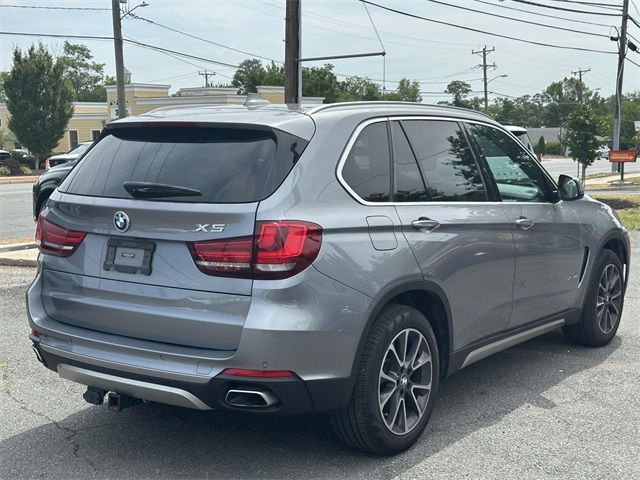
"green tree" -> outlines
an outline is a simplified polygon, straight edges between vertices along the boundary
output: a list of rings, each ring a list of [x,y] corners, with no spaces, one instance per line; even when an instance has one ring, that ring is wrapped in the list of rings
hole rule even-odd
[[[468,108],[470,105],[466,99],[471,91],[471,85],[463,81],[455,80],[447,85],[445,92],[453,96],[452,104],[455,106]]]
[[[382,92],[379,85],[366,78],[357,76],[352,76],[339,83],[339,88],[338,101],[366,101],[381,100],[382,96]]]
[[[240,62],[232,80],[232,85],[240,89],[240,93],[244,95],[250,93],[254,93],[258,90],[255,88],[259,85],[265,85],[265,81],[267,74],[266,70],[259,59],[250,59]],[[270,73],[271,76],[275,76],[275,68]],[[278,83],[279,85],[283,83]]]
[[[39,168],[38,161],[51,152],[65,132],[67,125],[73,114],[73,100],[74,92],[70,81],[64,74],[65,63],[59,58],[55,60],[40,42],[37,46],[33,45],[25,52],[18,48],[13,51],[13,64],[9,75],[4,84],[7,98],[7,107],[11,115],[9,126],[21,143],[36,155],[35,169]]]
[[[336,76],[333,72],[333,65],[326,64],[321,67],[303,67],[302,72],[302,92],[304,96],[317,97],[325,97],[324,103],[331,103],[336,102],[339,94],[339,82]]]
[[[76,101],[106,101],[106,92],[104,88],[104,64],[95,63],[90,50],[87,46],[80,44],[75,44],[65,41],[63,49],[63,53],[60,59],[63,63],[65,72],[72,84]]]
[[[582,165],[582,181],[584,185],[586,173],[586,168],[594,162],[598,157],[597,151],[601,142],[597,137],[603,135],[607,127],[606,121],[589,107],[579,103],[568,116],[566,125],[567,129],[565,136],[565,141],[571,152],[571,157]]]
[[[9,130],[0,127],[0,149],[11,150],[15,148],[16,138],[14,134]]]
[[[9,74],[9,72],[0,72],[0,102],[6,102],[6,96],[4,86],[5,81]]]
[[[545,155],[546,153],[546,145],[545,140],[543,136],[542,135],[539,139],[537,146],[537,151],[536,153],[540,154],[541,157]]]
[[[420,87],[418,81],[412,81],[406,78],[402,78],[399,82],[396,91],[389,93],[384,96],[384,100],[392,100],[412,102],[419,102],[423,99],[420,95]]]

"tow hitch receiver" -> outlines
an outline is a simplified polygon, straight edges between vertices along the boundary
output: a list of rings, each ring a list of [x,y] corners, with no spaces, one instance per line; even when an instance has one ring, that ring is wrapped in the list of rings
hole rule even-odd
[[[108,393],[108,406],[109,410],[116,412],[120,412],[126,408],[140,404],[142,400],[113,392]]]
[[[95,405],[102,405],[104,400],[104,396],[108,393],[104,390],[103,390],[92,387],[88,387],[86,391],[83,395],[84,400],[89,403]]]

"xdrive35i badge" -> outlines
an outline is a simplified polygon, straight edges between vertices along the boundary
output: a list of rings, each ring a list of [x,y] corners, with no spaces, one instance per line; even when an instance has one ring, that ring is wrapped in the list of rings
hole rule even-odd
[[[118,231],[123,232],[127,231],[130,226],[130,220],[128,216],[125,212],[121,211],[117,211],[114,215],[113,223],[115,227]]]

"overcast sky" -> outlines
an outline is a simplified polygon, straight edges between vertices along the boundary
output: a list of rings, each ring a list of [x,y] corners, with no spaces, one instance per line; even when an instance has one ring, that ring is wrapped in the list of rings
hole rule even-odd
[[[588,87],[599,88],[604,97],[614,93],[617,55],[557,49],[523,43],[427,22],[369,6],[369,10],[385,46],[387,89],[393,89],[397,80],[405,76],[420,81],[423,92],[443,92],[448,81],[456,79],[468,81],[474,90],[482,90],[481,69],[474,68],[482,59],[470,52],[485,45],[496,48],[488,57],[498,68],[489,72],[490,77],[508,75],[490,82],[490,91],[515,96],[537,93],[551,82],[561,79],[579,68],[592,70],[583,77]],[[135,13],[168,26],[238,49],[281,61],[284,56],[284,0],[147,0],[149,6],[137,9]],[[441,5],[424,0],[372,0],[383,5],[433,19],[539,42],[609,51],[615,51],[615,43],[606,38],[550,29],[458,9],[451,4],[542,23],[607,35],[610,26],[619,22],[619,18],[579,14],[529,6],[509,0],[484,0],[485,2],[595,23],[603,26],[589,25],[525,14],[473,0],[443,1],[452,5]],[[302,0],[303,57],[372,52],[382,50],[363,5],[358,0]],[[111,11],[54,10],[0,7],[0,30],[5,31],[112,36]],[[196,73],[204,68],[217,73],[214,82],[228,82],[234,69],[194,60],[183,61],[133,45],[124,45],[125,66],[131,71],[134,82],[161,83],[172,84],[172,92],[182,87],[201,86],[205,80]],[[178,34],[135,19],[124,19],[122,35],[138,41],[235,65],[249,56]],[[383,61],[380,57],[333,61],[336,74],[365,76],[377,80],[383,79]],[[111,0],[0,0],[0,5],[25,5],[110,8]],[[70,40],[90,46],[97,62],[105,63],[105,73],[115,76],[113,42],[96,40]],[[39,39],[2,35],[0,39],[0,69],[9,70],[11,65],[11,51],[15,46],[26,47]],[[624,91],[640,90],[640,68],[626,62]],[[424,101],[429,103],[448,98],[444,94],[423,93]],[[64,39],[43,38],[43,43],[59,51]],[[575,4],[553,0],[537,0],[548,5],[578,8]],[[631,14],[640,21],[640,0],[632,0]],[[630,33],[640,40],[640,28],[630,23]],[[629,51],[629,57],[640,64],[640,54]],[[620,4],[615,0],[603,0],[603,3]],[[141,2],[130,0],[130,8]]]

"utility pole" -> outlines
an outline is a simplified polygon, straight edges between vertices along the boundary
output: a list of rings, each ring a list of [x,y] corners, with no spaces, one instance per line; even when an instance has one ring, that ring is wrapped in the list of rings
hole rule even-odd
[[[115,53],[116,73],[117,95],[117,119],[126,118],[125,78],[124,73],[123,45],[121,25],[120,0],[112,0],[112,8],[113,30]]]
[[[616,81],[616,92],[613,131],[613,150],[619,150],[620,146],[620,131],[621,127],[620,123],[623,80],[624,66],[627,44],[627,27],[629,4],[629,0],[623,0],[622,21],[618,43],[619,50],[618,55],[618,61]],[[624,163],[618,162],[617,165],[612,165],[612,171],[620,170],[622,182],[624,179]]]
[[[206,70],[202,72],[198,72],[198,75],[203,76],[205,79],[205,86],[206,88],[210,87],[209,78],[215,76],[215,72],[210,72]]]
[[[577,87],[578,100],[579,104],[583,102],[583,90],[584,84],[582,78],[584,73],[590,72],[590,69],[583,70],[579,68],[578,71],[572,71],[571,73],[578,76],[579,80]]]
[[[301,44],[301,0],[287,0],[286,4],[285,47],[284,86],[284,100],[286,104],[297,104],[301,102],[301,64],[300,60]]]
[[[487,70],[490,68],[496,69],[496,64],[494,63],[490,65],[487,64],[487,55],[495,50],[495,48],[488,49],[485,44],[482,50],[478,51],[472,51],[472,54],[482,55],[482,64],[477,66],[483,69],[484,96],[484,108],[485,114],[488,110],[488,89]]]

